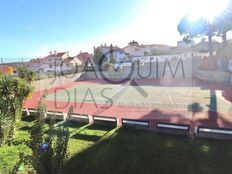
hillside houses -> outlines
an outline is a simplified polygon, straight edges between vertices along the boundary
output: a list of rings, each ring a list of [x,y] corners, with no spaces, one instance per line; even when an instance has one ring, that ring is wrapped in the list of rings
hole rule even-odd
[[[29,68],[34,70],[37,72],[45,72],[43,73],[55,72],[60,73],[61,71],[64,72],[75,70],[78,66],[82,66],[87,58],[91,58],[92,55],[91,55],[87,53],[81,54],[76,55],[78,56],[71,57],[69,56],[69,52],[57,52],[55,51],[54,53],[50,52],[51,53],[47,56],[43,58],[32,59],[31,61],[27,63],[27,64]]]
[[[108,46],[105,44],[104,46],[102,45],[98,47],[94,47],[94,53],[96,49],[98,49],[102,52],[101,53],[106,57],[104,58],[110,60],[111,57],[114,57],[116,62],[122,62],[127,59],[128,56],[126,54],[123,49],[118,47],[119,46],[113,46],[112,44],[109,46]]]
[[[81,52],[77,55],[76,56],[77,60],[79,60],[81,65],[83,65],[83,67],[88,60],[92,60],[92,54],[90,54],[87,52]]]
[[[159,44],[143,45],[142,43],[141,45],[137,42],[135,41],[131,41],[133,42],[129,42],[127,46],[124,48],[123,49],[125,53],[131,57],[137,57],[153,55],[168,54],[166,53],[172,50],[172,47],[167,45]]]
[[[99,56],[104,55],[108,62],[113,58],[115,62],[115,67],[131,66],[133,61],[134,62],[139,60],[141,63],[145,63],[157,61],[164,61],[167,59],[169,60],[175,58],[181,58],[183,59],[195,57],[203,58],[208,56],[208,52],[203,52],[200,50],[206,49],[207,43],[203,39],[201,42],[190,47],[185,45],[183,42],[178,42],[179,44],[175,47],[167,45],[159,44],[140,44],[134,40],[128,43],[127,47],[121,48],[113,44],[107,45],[105,44],[94,48],[93,52],[100,51]],[[32,59],[31,61],[27,63],[28,67],[38,72],[42,72],[46,73],[53,72],[58,72],[56,73],[75,70],[78,65],[78,70],[82,70],[88,60],[89,60],[94,63],[93,57],[95,56],[87,52],[81,52],[77,55],[72,57],[70,56],[68,51],[66,52],[59,52],[55,51],[51,53],[43,58]]]

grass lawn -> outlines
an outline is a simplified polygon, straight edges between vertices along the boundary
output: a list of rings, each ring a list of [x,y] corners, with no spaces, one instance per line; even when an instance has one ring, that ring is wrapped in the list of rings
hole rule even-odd
[[[71,136],[68,146],[69,158],[65,165],[63,172],[65,174],[110,174],[108,173],[115,174],[133,173],[144,174],[157,173],[161,174],[165,173],[170,174],[180,173],[191,174],[200,173],[204,174],[217,173],[230,174],[232,170],[232,142],[220,140],[194,139],[183,137],[159,134],[145,131],[122,128],[116,128],[105,126],[92,125],[76,123],[72,123],[69,127],[70,128]],[[30,153],[30,149],[24,145],[20,145],[18,146],[5,146],[0,148],[0,173],[3,174],[8,173],[12,168],[18,159],[18,154],[21,152]],[[28,125],[27,129],[21,127],[16,136],[17,140],[28,139],[28,131],[32,123],[28,120],[23,122]]]
[[[109,173],[114,174],[132,173],[145,174],[156,173],[161,174],[165,173],[170,174],[170,173],[175,174],[185,173],[190,174],[200,173],[204,174],[217,173],[230,174],[232,170],[232,149],[231,151],[232,142],[228,141],[211,140],[203,139],[191,139],[186,137],[182,137],[166,135],[159,135],[144,131],[127,129],[123,129],[113,130],[108,134],[108,138],[95,144],[84,151],[72,156],[66,164],[66,167],[63,173],[76,174],[78,173],[83,174],[107,174]]]

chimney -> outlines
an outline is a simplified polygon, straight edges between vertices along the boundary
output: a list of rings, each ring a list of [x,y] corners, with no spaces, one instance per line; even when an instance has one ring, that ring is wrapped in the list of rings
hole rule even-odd
[[[55,49],[54,51],[55,57],[57,55],[57,51]]]
[[[49,55],[52,55],[52,51],[48,52],[51,54]]]
[[[69,57],[69,51],[67,51],[67,57]]]
[[[104,47],[106,47],[106,43],[105,42]]]

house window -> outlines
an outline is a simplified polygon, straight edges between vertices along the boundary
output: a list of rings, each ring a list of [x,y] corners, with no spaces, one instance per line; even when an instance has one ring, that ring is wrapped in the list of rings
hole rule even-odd
[[[140,51],[140,49],[139,48],[135,48],[135,51]]]
[[[52,68],[54,66],[50,65],[49,64],[49,68]]]

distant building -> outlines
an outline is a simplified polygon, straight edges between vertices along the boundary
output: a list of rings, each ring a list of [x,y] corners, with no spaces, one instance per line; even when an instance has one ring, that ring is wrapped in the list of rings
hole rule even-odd
[[[191,43],[187,43],[184,41],[178,41],[177,43],[177,47],[182,48],[187,48],[191,47]]]
[[[95,50],[96,49],[100,49],[103,55],[105,55],[105,56],[109,61],[111,57],[114,57],[116,62],[121,62],[127,59],[127,56],[123,49],[120,48],[116,46],[114,46],[111,44],[110,46],[106,46],[106,43],[104,46],[102,45],[96,48],[94,47],[94,52]]]
[[[207,39],[203,38],[200,42],[194,45],[193,44],[193,49],[200,52],[209,52],[209,42],[205,40]],[[214,40],[212,44],[213,48],[214,52],[215,51],[219,48],[220,48],[220,46],[221,44],[217,41]]]
[[[57,53],[56,51],[53,53],[50,52],[50,55],[46,56],[47,57],[41,58],[33,59],[27,63],[27,64],[29,68],[34,70],[37,72],[46,72],[44,73],[53,72],[58,72],[58,73],[62,71],[63,72],[77,70],[79,71],[81,66],[82,68],[88,59],[92,59],[92,55],[86,52],[81,53],[81,51],[77,56],[71,57],[69,56],[69,52],[59,52]]]
[[[41,59],[41,65],[40,69],[45,72],[60,72],[61,70],[61,66],[64,60],[68,58],[69,57],[69,53],[67,52],[61,52],[57,53],[56,50],[53,55],[50,51],[50,55],[46,56],[45,58]]]
[[[29,69],[30,67],[30,69],[35,71],[38,72],[40,71],[41,63],[40,64],[40,60],[38,57],[37,59],[33,59],[28,62],[27,65]]]
[[[50,52],[50,55],[47,56],[41,59],[40,60],[40,71],[45,72],[61,72],[60,67],[63,61],[69,57],[69,52],[58,52],[58,54],[55,50],[54,53]]]
[[[69,52],[58,52],[54,51],[54,53],[50,52],[51,53],[47,56],[43,58],[32,59],[32,60],[27,63],[27,64],[29,68],[34,70],[38,72],[46,72],[44,73],[51,72],[60,72],[61,70],[61,66],[65,60],[69,57]]]
[[[82,62],[76,57],[70,57],[66,59],[62,62],[61,69],[63,72],[69,71],[73,71],[78,70],[78,67],[82,65]]]
[[[80,65],[84,66],[87,61],[90,60],[92,61],[92,54],[90,54],[87,52],[81,52],[75,57],[80,61]]]
[[[159,55],[166,54],[173,49],[172,48],[172,47],[167,45],[159,44],[143,45],[143,44],[141,45],[137,42],[135,41],[131,41],[133,42],[128,43],[128,45],[123,49],[125,53],[131,57],[146,56],[155,55]]]

